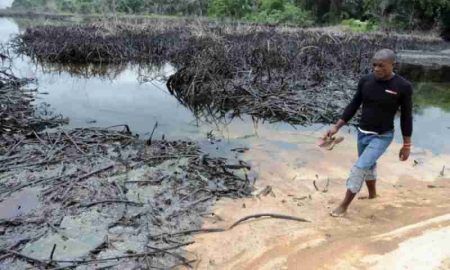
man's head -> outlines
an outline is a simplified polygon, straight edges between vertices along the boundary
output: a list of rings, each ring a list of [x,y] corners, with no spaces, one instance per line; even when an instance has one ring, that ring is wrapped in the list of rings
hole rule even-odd
[[[395,54],[392,50],[388,49],[383,49],[378,51],[377,51],[373,57],[372,61],[373,65],[373,71],[376,78],[376,79],[381,80],[386,80],[390,79],[393,73],[393,70],[395,62]]]

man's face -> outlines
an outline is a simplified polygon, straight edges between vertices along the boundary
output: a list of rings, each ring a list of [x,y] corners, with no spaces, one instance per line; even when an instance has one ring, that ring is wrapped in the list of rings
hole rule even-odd
[[[373,71],[376,78],[382,80],[390,78],[391,75],[393,71],[393,68],[394,64],[392,60],[385,60],[373,59],[372,64],[373,62]]]

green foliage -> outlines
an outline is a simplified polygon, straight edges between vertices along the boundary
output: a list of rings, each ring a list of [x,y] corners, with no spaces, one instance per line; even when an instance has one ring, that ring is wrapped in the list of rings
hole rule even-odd
[[[384,28],[390,29],[394,28],[399,29],[411,29],[420,28],[424,30],[434,27],[450,8],[450,0],[361,0],[364,2],[365,16],[373,20],[377,20]]]
[[[228,16],[226,15],[230,16],[229,7],[228,8],[229,1],[225,0],[213,0],[209,2],[208,11],[208,16],[212,17],[221,18]]]
[[[259,9],[263,11],[269,11],[280,10],[280,11],[284,10],[286,2],[282,0],[261,0]]]
[[[46,7],[47,1],[45,0],[15,0],[12,4],[12,8],[19,9],[25,9],[30,10],[35,9],[41,7]]]
[[[448,0],[416,0],[412,1],[408,1],[413,3],[415,7],[415,10],[417,10],[425,16],[429,17],[440,16],[441,12],[450,8],[450,1]],[[401,1],[405,3],[405,0]]]
[[[118,1],[117,2],[117,11],[130,14],[136,14],[142,12],[143,8],[144,10],[145,5],[144,1],[140,0],[120,0]]]
[[[75,12],[77,12],[77,7],[74,1],[70,0],[62,0],[57,2],[58,4],[58,9],[62,11],[74,13]]]
[[[207,15],[216,18],[223,18],[242,19],[260,23],[281,24],[290,24],[304,26],[315,24],[331,24],[340,23],[352,31],[361,32],[373,31],[378,28],[388,30],[409,30],[418,29],[425,30],[440,27],[444,35],[450,40],[450,0],[188,0],[55,0],[14,0],[11,8],[39,11],[50,11],[78,13],[86,14],[97,13],[150,14],[148,13],[175,15]]]
[[[276,5],[276,9],[271,9],[266,7],[262,8],[258,11],[250,14],[245,17],[246,20],[262,23],[277,24],[290,24],[300,26],[308,26],[312,25],[312,21],[309,13],[294,5],[289,3],[284,3],[281,7]]]
[[[302,26],[312,25],[309,13],[287,0],[266,0],[254,1],[246,0],[248,1],[230,0],[210,0],[208,8],[208,15],[217,18],[229,18],[242,19],[253,22],[275,24],[290,24]]]
[[[361,21],[357,19],[346,19],[348,20],[343,20],[341,24],[345,28],[353,32],[367,32],[376,31],[378,28],[376,24],[372,22],[367,22]]]
[[[450,30],[450,6],[448,9],[447,7],[447,11],[446,9],[441,16],[441,20],[442,26],[445,28],[449,28]]]
[[[441,22],[440,28],[441,32],[441,36],[444,40],[449,41],[450,41],[450,6],[449,6],[441,12],[440,22]]]
[[[315,18],[316,22],[321,23],[337,23],[341,21],[343,16],[342,10],[343,6],[344,0],[299,0],[295,1],[298,5],[303,7],[312,12],[312,13]]]
[[[212,17],[221,18],[229,17],[238,19],[243,17],[252,11],[252,1],[248,0],[210,0],[208,7],[208,15]]]

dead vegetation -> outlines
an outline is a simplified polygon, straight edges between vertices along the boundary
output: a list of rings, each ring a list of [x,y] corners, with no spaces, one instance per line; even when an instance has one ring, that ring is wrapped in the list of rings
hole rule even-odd
[[[32,101],[34,96],[24,89],[31,80],[20,79],[7,72],[6,66],[1,72],[0,97],[2,101],[2,115],[0,143],[0,268],[11,269],[37,268],[42,269],[85,269],[98,268],[127,269],[140,267],[162,269],[170,269],[183,265],[190,268],[197,257],[184,252],[183,247],[192,244],[190,237],[194,233],[221,232],[232,229],[246,220],[265,217],[303,222],[308,222],[305,219],[276,213],[263,213],[243,217],[226,228],[201,229],[203,217],[221,220],[209,209],[214,202],[222,198],[235,198],[250,196],[255,179],[247,176],[250,165],[239,159],[212,158],[200,151],[197,144],[189,141],[168,141],[163,138],[159,140],[151,137],[144,141],[133,135],[126,124],[107,128],[82,128],[70,130],[61,127],[61,118],[40,118]],[[50,130],[43,127],[55,127]]]
[[[181,265],[189,266],[195,258],[189,258],[181,249],[190,243],[186,234],[176,235],[180,231],[198,230],[202,223],[202,215],[210,215],[209,206],[222,197],[236,198],[250,195],[253,181],[245,174],[251,167],[243,161],[212,158],[201,152],[196,143],[185,141],[170,141],[152,138],[144,141],[134,136],[126,125],[113,127],[69,130],[61,128],[62,117],[41,117],[33,101],[38,92],[35,88],[29,90],[31,79],[21,79],[11,74],[7,62],[9,57],[2,53],[3,63],[0,80],[1,117],[0,130],[0,269],[46,268],[107,267],[119,269],[141,266],[166,268]],[[165,237],[150,237],[157,234]],[[44,127],[54,127],[50,131]]]
[[[53,127],[66,121],[59,115],[54,115],[50,112],[37,111],[32,104],[37,96],[37,89],[28,87],[34,80],[30,78],[18,78],[11,73],[8,63],[10,59],[6,54],[0,53],[2,57],[2,67],[0,67],[0,137],[6,138],[7,134],[20,134],[34,130],[40,130],[46,127]],[[0,148],[4,141],[0,139]]]
[[[374,51],[384,47],[393,48],[397,50],[441,46],[442,41],[435,39],[379,34],[356,34],[313,31],[298,29],[243,25],[223,25],[209,22],[168,21],[160,20],[150,24],[96,24],[81,26],[46,26],[30,28],[15,42],[17,50],[42,61],[69,63],[93,63],[134,61],[160,64],[166,62],[174,64],[179,70],[168,80],[168,87],[171,93],[198,116],[222,117],[228,115],[248,114],[273,121],[287,121],[294,124],[327,123],[334,122],[352,95],[357,78],[370,70],[370,59]]]
[[[10,207],[9,211],[5,211],[0,219],[2,252],[0,265],[21,268],[28,264],[36,266],[72,267],[94,263],[97,267],[120,263],[123,267],[131,265],[147,265],[155,267],[166,267],[179,264],[188,265],[191,258],[185,258],[181,248],[189,243],[186,237],[172,235],[179,231],[198,229],[201,225],[201,215],[209,214],[208,207],[221,197],[238,197],[250,195],[251,183],[244,173],[249,166],[244,163],[230,164],[224,159],[210,158],[199,151],[195,143],[183,141],[155,140],[149,145],[130,134],[125,127],[123,131],[112,129],[77,129],[70,131],[61,129],[51,133],[35,133],[29,136],[15,136],[15,141],[10,143],[8,148],[2,148],[0,171],[0,197],[4,207]],[[37,192],[38,202],[31,211],[18,216],[14,206],[14,198],[30,191]],[[168,236],[155,238],[150,235],[163,234]],[[56,252],[51,249],[56,243]],[[76,234],[87,234],[81,238]]]

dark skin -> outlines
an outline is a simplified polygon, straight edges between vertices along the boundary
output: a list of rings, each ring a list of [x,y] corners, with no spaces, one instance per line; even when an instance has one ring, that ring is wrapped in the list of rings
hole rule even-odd
[[[393,72],[395,62],[391,59],[387,58],[374,58],[372,62],[373,64],[373,73],[375,77],[379,80],[388,80],[392,78],[394,73]],[[331,212],[331,216],[341,216],[345,214],[349,206],[357,194],[347,189],[344,199],[338,207]],[[410,153],[411,137],[403,136],[403,146],[400,150],[399,155],[399,160],[404,161],[408,160]],[[340,119],[335,125],[328,130],[324,137],[330,137],[338,133],[338,131],[347,123],[341,119]],[[365,182],[368,189],[369,194],[368,198],[373,199],[377,197],[376,187],[376,183],[375,179],[373,180],[366,180]]]

